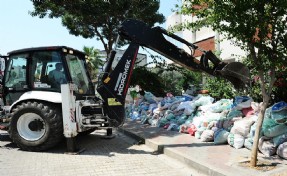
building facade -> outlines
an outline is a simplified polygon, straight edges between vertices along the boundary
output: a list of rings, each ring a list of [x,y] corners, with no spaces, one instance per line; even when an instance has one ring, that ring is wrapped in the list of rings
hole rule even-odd
[[[189,42],[196,44],[196,45],[205,50],[210,50],[217,53],[221,59],[232,62],[233,61],[239,61],[240,56],[241,57],[246,56],[246,53],[238,47],[234,45],[232,40],[226,40],[223,35],[217,32],[212,30],[211,28],[204,27],[199,30],[195,31],[185,29],[182,31],[175,33],[177,35],[181,37]],[[174,13],[167,18],[166,24],[166,28],[169,29],[178,24],[186,22],[193,22],[197,20],[197,17],[192,15],[188,16]],[[196,51],[194,56],[196,57],[200,57],[202,53],[200,51]],[[185,46],[180,46],[184,49],[189,53],[189,49]]]

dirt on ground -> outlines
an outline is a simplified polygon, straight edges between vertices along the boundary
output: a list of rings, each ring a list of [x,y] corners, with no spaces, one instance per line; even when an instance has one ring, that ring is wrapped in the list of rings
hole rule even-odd
[[[257,161],[257,163],[255,167],[250,166],[250,161],[245,161],[238,164],[243,167],[247,167],[258,170],[265,172],[265,171],[269,171],[275,169],[278,164],[276,163],[274,163],[266,161],[259,161],[261,160]]]

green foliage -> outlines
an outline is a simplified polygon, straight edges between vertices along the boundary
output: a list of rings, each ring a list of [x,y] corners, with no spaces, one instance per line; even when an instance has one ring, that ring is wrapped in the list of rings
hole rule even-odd
[[[235,96],[239,93],[235,91],[232,84],[226,80],[223,79],[218,77],[206,77],[206,82],[203,87],[203,89],[208,90],[210,96],[214,97],[212,98],[220,99],[224,98],[227,99],[231,99],[235,97]]]
[[[187,89],[190,85],[194,85],[198,86],[201,82],[202,78],[202,74],[199,72],[195,72],[173,63],[169,64],[166,61],[163,57],[159,55],[155,55],[151,54],[148,50],[146,50],[152,60],[152,62],[147,64],[153,64],[154,68],[153,67],[152,72],[156,73],[159,76],[163,86],[164,92],[169,92],[174,94],[175,95],[181,95],[182,91],[183,90],[187,90]]]
[[[182,90],[186,90],[191,84],[195,85],[199,85],[201,82],[201,74],[199,73],[190,71],[183,68],[182,68],[178,71],[179,70],[168,71],[167,72],[165,68],[158,68],[148,69],[145,67],[138,67],[133,70],[133,73],[130,84],[131,86],[140,85],[144,90],[152,92],[154,95],[162,97],[168,92],[169,92],[175,95],[181,95],[182,91]]]
[[[186,69],[180,69],[180,72],[182,76],[179,82],[179,83],[181,86],[183,90],[187,90],[190,85],[196,85],[194,86],[199,87],[199,84],[203,83],[202,82],[202,73],[198,72],[191,71]]]
[[[130,83],[131,87],[132,86],[140,85],[141,88],[146,91],[152,92],[155,96],[159,96],[160,97],[165,96],[164,86],[162,83],[162,81],[158,74],[155,73],[150,71],[145,67],[138,67],[134,69],[133,72]]]
[[[181,93],[182,88],[180,84],[181,74],[179,72],[175,71],[161,71],[160,70],[161,74],[157,74],[161,77],[162,81],[164,87],[162,88],[166,91],[164,92],[169,92],[175,95],[180,95]]]
[[[276,102],[283,101],[287,102],[287,88],[286,90],[287,84],[287,74],[286,74],[287,72],[285,72],[282,74],[283,75],[279,77],[275,83],[275,85],[273,89],[272,102],[271,102],[272,104]]]
[[[252,86],[249,90],[249,96],[253,98],[253,100],[257,102],[261,102],[263,101],[262,97],[262,93],[261,88],[258,80],[257,82],[253,82],[252,85]]]
[[[104,62],[100,59],[99,50],[98,50],[93,47],[89,47],[85,46],[84,45],[83,50],[88,57],[86,61],[87,61],[88,69],[89,72],[92,80],[97,80],[98,72],[99,72],[99,68],[103,66],[104,64]]]
[[[106,53],[110,53],[112,46],[116,39],[118,26],[127,18],[135,18],[143,21],[152,26],[156,23],[164,23],[164,16],[158,12],[159,6],[159,0],[138,0],[134,1],[126,0],[111,0],[107,1],[103,0],[64,0],[58,1],[60,0],[38,1],[32,0],[35,10],[29,13],[33,16],[37,16],[41,18],[47,17],[52,18],[62,18],[62,24],[68,29],[70,33],[76,36],[82,36],[85,38],[91,38],[95,37],[103,43]]]
[[[276,80],[272,89],[270,104],[273,104],[280,101],[284,101],[287,102],[287,88],[286,90],[287,84],[287,71],[285,66],[280,66],[282,67],[276,67],[276,73],[275,78]],[[252,82],[251,83],[252,85],[249,91],[249,95],[255,100],[253,101],[261,102],[263,101],[262,97],[262,93],[260,85],[258,73],[255,69],[252,69],[250,70]],[[251,59],[244,59],[243,62],[246,65],[251,68],[252,68],[252,66],[250,60]],[[266,70],[264,77],[266,77],[270,74],[270,70]]]
[[[217,31],[225,35],[226,39],[233,39],[234,42],[248,53],[248,58],[253,69],[259,77],[260,88],[263,101],[268,102],[272,93],[272,88],[279,70],[282,66],[287,64],[287,20],[286,16],[287,12],[287,3],[284,1],[273,0],[269,1],[256,0],[244,1],[224,0],[226,1],[202,0],[186,0],[179,12],[186,15],[197,14],[198,20],[191,22],[187,22],[181,25],[179,29],[185,28],[197,30],[204,26],[208,26]]]
[[[134,101],[134,99],[135,99],[138,93],[138,92],[135,91],[137,90],[132,90],[130,91],[130,95]]]
[[[167,76],[166,76],[164,71],[162,75],[163,76],[161,76],[166,84],[165,89],[168,92],[170,92],[176,95],[181,95],[181,94],[183,90],[185,91],[192,85],[199,87],[199,83],[200,85],[202,81],[202,73],[191,71],[184,68],[175,66],[173,65],[175,67],[175,71],[169,71]]]
[[[251,81],[251,85],[248,91],[249,96],[253,98],[253,100],[257,102],[261,102],[263,101],[262,97],[262,93],[259,81],[258,71],[255,69],[253,69],[252,63],[250,58],[246,57],[248,58],[244,58],[242,61],[246,66],[250,68]]]
[[[271,46],[266,46],[272,43],[270,34],[272,34],[272,39],[276,39],[279,45],[286,47],[286,30],[286,17],[285,17],[287,5],[284,1],[273,0],[269,1],[254,0],[248,1],[238,1],[230,0],[224,1],[202,0],[186,0],[186,3],[183,4],[181,12],[188,15],[192,14],[196,14],[199,20],[192,23],[185,23],[183,27],[195,29],[199,29],[204,26],[209,26],[218,31],[226,34],[227,39],[236,39],[237,44],[245,48],[247,43],[254,43],[257,49],[265,45],[264,53],[268,55],[267,51],[274,51]],[[258,31],[257,40],[255,35]]]

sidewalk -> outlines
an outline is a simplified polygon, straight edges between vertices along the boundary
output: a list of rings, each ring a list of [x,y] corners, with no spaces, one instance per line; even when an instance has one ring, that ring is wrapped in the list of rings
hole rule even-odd
[[[148,146],[154,149],[154,150],[176,159],[190,166],[199,172],[207,175],[218,176],[226,175],[227,176],[273,176],[287,176],[287,161],[276,157],[266,157],[260,153],[258,153],[258,160],[268,163],[269,167],[272,164],[276,165],[273,170],[264,171],[253,169],[248,167],[240,166],[240,163],[246,161],[250,158],[251,151],[245,148],[240,149],[236,149],[228,145],[215,145],[211,143],[202,142],[194,137],[187,134],[172,131],[168,131],[162,128],[152,127],[148,125],[144,125],[139,122],[127,119],[124,125],[119,129],[124,133],[140,140]]]

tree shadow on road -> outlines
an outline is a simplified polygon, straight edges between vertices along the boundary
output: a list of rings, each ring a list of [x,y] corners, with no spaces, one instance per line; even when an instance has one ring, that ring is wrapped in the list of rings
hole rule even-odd
[[[126,154],[152,154],[152,151],[150,152],[142,150],[137,150],[132,148],[132,146],[141,144],[141,141],[136,140],[128,137],[120,132],[116,132],[114,138],[104,138],[105,134],[96,132],[93,133],[85,136],[80,136],[76,138],[76,146],[77,150],[75,153],[71,153],[69,154],[87,155],[102,155],[110,157],[114,157],[115,153]],[[60,144],[53,148],[45,152],[54,153],[70,153],[66,151],[67,147],[66,146],[66,142],[64,141],[60,143]]]
[[[130,138],[123,134],[119,132],[115,132],[114,135],[115,137],[110,139],[104,138],[105,133],[97,131],[93,133],[85,136],[78,136],[76,139],[76,145],[77,151],[74,153],[69,152],[69,154],[88,155],[102,155],[106,156],[111,157],[115,155],[115,153],[128,154],[150,154],[153,152],[149,152],[141,150],[137,150],[130,148],[134,145],[137,145],[142,142],[137,140]],[[22,151],[16,144],[12,142],[7,132],[0,132],[0,141],[2,144],[0,148],[7,149],[12,149]],[[65,138],[59,144],[52,148],[45,151],[39,152],[40,153],[63,154],[68,153]]]

